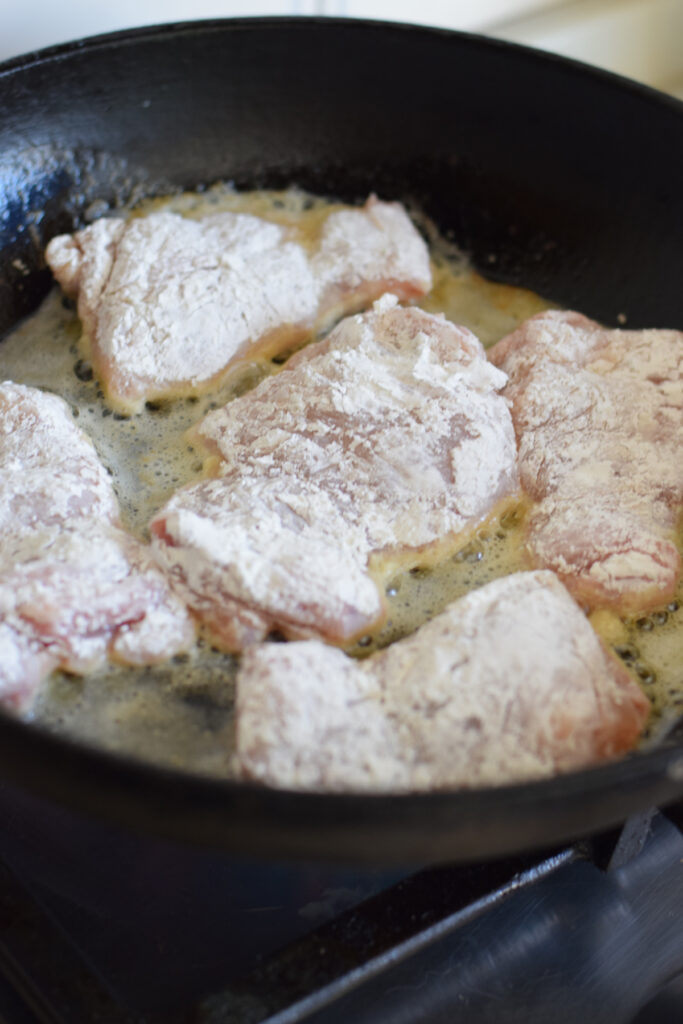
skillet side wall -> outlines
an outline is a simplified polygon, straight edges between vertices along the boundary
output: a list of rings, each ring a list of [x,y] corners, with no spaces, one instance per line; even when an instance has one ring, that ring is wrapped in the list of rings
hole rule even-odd
[[[630,326],[683,327],[680,245],[683,225],[683,106],[649,91],[567,62],[495,42],[445,32],[343,21],[299,20],[188,25],[120,34],[37,55],[0,68],[0,333],[35,307],[51,285],[41,254],[50,236],[83,223],[93,200],[118,205],[134,196],[232,178],[240,186],[296,184],[351,200],[375,190],[382,196],[415,201],[467,250],[487,275],[526,286],[611,324],[624,312]],[[653,802],[673,800],[683,789],[680,745],[587,773],[504,790],[388,798],[338,797],[286,794],[166,772],[76,747],[0,715],[0,769],[5,778],[43,796],[146,832],[249,854],[396,863],[496,856],[606,827]]]

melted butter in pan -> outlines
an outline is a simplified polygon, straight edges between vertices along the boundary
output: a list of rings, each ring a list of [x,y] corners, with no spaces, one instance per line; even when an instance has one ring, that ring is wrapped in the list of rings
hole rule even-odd
[[[144,539],[148,521],[178,487],[202,477],[202,456],[185,440],[185,432],[206,414],[280,369],[280,362],[253,363],[221,389],[203,397],[149,405],[144,412],[129,419],[110,412],[79,348],[80,324],[71,306],[55,288],[37,313],[0,344],[0,377],[55,392],[65,398],[113,477],[125,527]],[[201,640],[193,652],[164,665],[138,670],[110,666],[83,679],[56,672],[34,706],[33,717],[47,727],[116,750],[186,770],[221,776],[229,775],[233,748],[233,700],[237,659],[213,650]],[[497,577],[526,568],[523,541],[524,506],[507,505],[440,561],[410,560],[384,583],[388,611],[383,627],[374,635],[360,639],[349,652],[361,658],[409,633],[465,593]],[[654,705],[651,735],[660,735],[683,710],[683,591],[676,601],[645,617],[623,620],[605,612],[592,616],[594,626],[638,680]],[[468,327],[488,346],[550,304],[529,291],[489,282],[473,271],[457,250],[438,236],[430,224],[421,222],[432,249],[435,287],[420,305]],[[132,216],[167,207],[192,218],[225,209],[251,213],[292,226],[304,245],[313,243],[324,217],[336,206],[297,190],[240,194],[222,185],[201,194],[187,194],[144,203]]]
[[[591,616],[591,621],[606,643],[620,659],[652,703],[652,712],[645,738],[646,743],[653,742],[665,737],[683,716],[683,580],[681,580],[675,597],[658,608],[643,615],[619,619],[610,613],[598,611]]]
[[[421,625],[443,611],[448,604],[495,579],[528,568],[524,552],[523,535],[524,503],[507,502],[479,527],[457,548],[440,560],[419,561],[406,571],[398,572],[385,583],[387,614],[383,627],[375,634],[361,638],[348,652],[355,656],[364,657],[413,632]]]
[[[36,703],[33,713],[34,720],[49,728],[112,750],[154,761],[159,764],[207,775],[228,777],[234,746],[234,688],[237,660],[231,656],[219,653],[201,641],[190,654],[177,656],[168,663],[137,670],[112,665],[83,678],[55,672]]]

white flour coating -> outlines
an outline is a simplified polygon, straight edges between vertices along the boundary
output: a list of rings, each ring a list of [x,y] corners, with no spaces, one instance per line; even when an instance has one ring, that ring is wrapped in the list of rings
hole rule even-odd
[[[47,245],[46,260],[66,294],[78,298],[78,310],[90,347],[94,367],[111,405],[127,412],[139,410],[145,399],[194,393],[214,383],[239,360],[274,354],[296,344],[331,319],[363,307],[387,290],[404,299],[417,298],[431,287],[428,250],[400,203],[382,203],[371,197],[363,209],[336,210],[328,216],[310,253],[296,239],[294,230],[245,213],[220,212],[195,220],[167,211],[128,221],[113,219],[100,220],[73,235],[58,236]]]
[[[27,709],[42,680],[56,667],[56,659],[39,643],[29,636],[17,631],[13,626],[0,620],[0,699],[5,706],[10,706],[17,710]]]
[[[209,627],[218,645],[234,651],[276,629],[294,637],[316,634],[342,643],[376,623],[383,615],[383,599],[367,568],[373,555],[390,556],[456,536],[486,516],[500,499],[518,490],[514,436],[507,404],[497,393],[506,377],[486,361],[481,345],[469,331],[420,310],[399,308],[393,296],[384,296],[370,313],[346,319],[324,340],[293,356],[283,371],[204,419],[195,433],[220,458],[219,477],[179,491],[152,522],[153,550],[183,597]]]
[[[37,529],[55,536],[69,517],[95,517],[111,521],[117,516],[117,505],[110,478],[100,462],[90,441],[76,426],[63,400],[55,396],[5,381],[0,388],[0,536],[3,540],[0,558],[6,564],[19,553],[14,546],[30,543]]]
[[[607,654],[583,614],[551,572],[517,573],[490,583],[456,602],[409,637],[359,663],[316,640],[289,644],[261,644],[245,651],[237,683],[237,761],[244,775],[278,787],[297,789],[403,791],[490,785],[541,778],[617,756],[634,746],[649,711],[649,703],[621,665]]]
[[[504,393],[511,401],[518,442],[522,486],[537,503],[530,516],[528,545],[536,564],[556,570],[574,595],[590,605],[612,605],[623,611],[641,610],[662,603],[673,595],[680,572],[680,558],[673,537],[683,500],[683,378],[683,333],[671,330],[622,331],[605,329],[577,313],[548,312],[534,317],[489,351],[489,357],[511,377]]]
[[[117,503],[109,477],[88,438],[77,428],[63,399],[7,381],[0,388],[0,697],[17,706],[27,706],[42,678],[57,665],[78,673],[88,671],[103,663],[108,651],[115,659],[134,665],[153,663],[191,645],[195,634],[187,611],[169,589],[168,584],[142,544],[119,528]]]

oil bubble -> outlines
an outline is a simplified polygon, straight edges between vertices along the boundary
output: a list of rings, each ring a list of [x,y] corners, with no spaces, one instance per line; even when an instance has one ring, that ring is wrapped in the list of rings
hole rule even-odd
[[[617,645],[614,649],[616,654],[625,662],[635,662],[639,656],[639,651],[633,644],[624,644],[622,645]]]
[[[87,360],[79,359],[74,366],[74,372],[77,378],[83,382],[89,382],[93,380],[93,370],[91,365]]]

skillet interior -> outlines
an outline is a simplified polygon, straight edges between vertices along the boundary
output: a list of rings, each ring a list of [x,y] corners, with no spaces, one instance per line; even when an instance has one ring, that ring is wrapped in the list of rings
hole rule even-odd
[[[94,201],[116,205],[132,197],[231,178],[238,187],[297,185],[352,201],[375,189],[383,197],[413,200],[459,243],[487,276],[522,285],[612,325],[624,313],[630,326],[683,327],[680,244],[683,221],[683,106],[598,71],[508,45],[448,32],[345,21],[297,19],[208,23],[135,31],[66,46],[8,63],[0,71],[0,332],[36,306],[52,282],[40,255],[47,239],[84,221]],[[614,824],[637,808],[674,799],[683,789],[683,743],[674,739],[661,749],[614,765],[534,784],[477,792],[398,797],[328,796],[282,793],[170,772],[78,746],[0,715],[0,768],[6,778],[59,801],[145,830],[250,854],[380,861],[469,859],[547,843]]]

